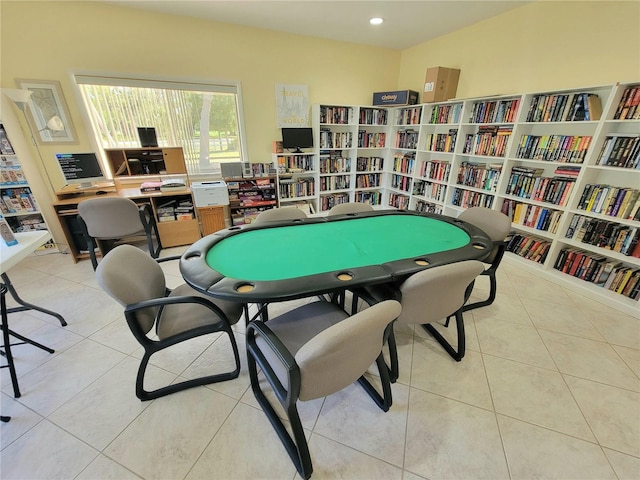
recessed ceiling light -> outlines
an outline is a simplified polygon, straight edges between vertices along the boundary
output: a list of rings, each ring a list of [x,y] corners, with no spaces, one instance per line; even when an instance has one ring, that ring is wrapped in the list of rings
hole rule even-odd
[[[377,17],[373,17],[375,18],[371,18],[369,22],[370,22],[371,25],[379,25],[383,23],[383,18]]]

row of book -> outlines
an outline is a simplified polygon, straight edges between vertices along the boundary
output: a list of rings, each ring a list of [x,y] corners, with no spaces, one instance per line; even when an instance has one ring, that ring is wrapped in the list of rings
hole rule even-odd
[[[329,156],[321,155],[319,161],[319,170],[321,174],[351,172],[351,158],[345,158],[340,155],[330,155]]]
[[[397,121],[397,125],[416,125],[420,123],[420,120],[422,111],[422,107],[412,107],[408,108],[403,108],[398,111]]]
[[[534,95],[532,99],[526,119],[527,122],[548,122],[571,121],[590,121],[599,120],[602,113],[602,107],[600,98],[598,95],[585,92],[580,93],[540,95]]]
[[[441,205],[419,200],[416,204],[415,210],[419,212],[429,213],[442,214],[443,212],[443,208]]]
[[[34,214],[32,215],[23,216],[17,217],[10,217],[6,218],[7,222],[14,233],[33,231],[40,230],[46,230],[47,226],[44,220],[40,214]]]
[[[450,171],[451,165],[449,161],[437,160],[430,160],[421,164],[420,176],[424,178],[446,182],[448,180]]]
[[[279,173],[284,173],[301,170],[304,171],[314,171],[313,155],[279,155],[277,158],[278,169]]]
[[[512,132],[512,126],[481,125],[476,134],[466,134],[465,144],[463,149],[463,153],[468,154],[472,153],[476,155],[482,155],[500,157],[505,157],[508,141]]]
[[[551,243],[550,241],[535,237],[530,235],[512,232],[509,240],[505,249],[510,252],[528,260],[538,263],[544,263],[550,247]]]
[[[269,209],[273,207],[258,207],[254,208],[250,208],[243,210],[237,210],[231,212],[231,220],[233,226],[248,224],[253,222],[260,212],[261,212]]]
[[[597,161],[597,165],[603,165],[634,169],[640,169],[640,136],[610,136],[606,137]]]
[[[352,122],[353,113],[353,109],[351,107],[331,106],[320,106],[320,123],[333,124],[348,124]]]
[[[528,204],[509,199],[505,199],[502,206],[501,211],[511,219],[512,223],[521,225],[541,231],[546,231],[550,233],[555,234],[559,225],[563,212],[536,205]]]
[[[402,175],[391,175],[391,184],[392,188],[393,188],[407,192],[411,191],[411,177],[406,176]]]
[[[394,207],[401,210],[407,210],[409,206],[409,197],[405,195],[392,193],[389,196],[389,206]]]
[[[415,153],[395,153],[394,158],[393,171],[399,173],[412,174],[414,170],[415,160]]]
[[[377,187],[381,186],[381,173],[371,173],[369,174],[362,174],[356,175],[356,188],[364,188]]]
[[[479,206],[482,207],[490,208],[493,202],[494,196],[492,195],[473,191],[459,188],[454,188],[452,196],[452,205],[467,208]]]
[[[367,108],[361,108],[359,112],[359,124],[366,125],[387,125],[387,118],[388,114],[387,110],[383,109]]]
[[[516,158],[532,159],[537,160],[560,162],[577,163],[583,163],[587,152],[593,136],[555,135],[523,135],[520,140],[516,153]]]
[[[541,177],[542,169],[534,169],[526,167],[514,166],[511,173],[505,192],[506,194],[536,201],[545,202],[561,206],[565,205],[575,183],[575,178],[563,176],[553,177]]]
[[[640,297],[640,269],[629,266],[615,260],[578,249],[566,247],[561,250],[554,265],[554,269],[591,283],[635,300]]]
[[[437,183],[427,182],[429,181],[415,180],[413,187],[413,195],[416,195],[442,202],[444,202],[446,193],[446,185]]]
[[[430,118],[428,123],[433,124],[444,124],[459,123],[460,117],[462,110],[462,103],[457,104],[449,105],[437,105],[433,107]]]
[[[640,220],[640,190],[629,188],[612,186],[605,184],[587,184],[584,189],[577,205],[578,209],[599,214],[625,219],[636,220]]]
[[[359,130],[358,135],[357,144],[358,148],[381,148],[385,147],[386,143],[386,133],[382,132],[367,132],[363,130]]]
[[[280,179],[279,186],[280,197],[285,199],[310,196],[315,195],[315,179],[312,177],[304,177],[306,178],[288,179]]]
[[[622,120],[629,119],[640,119],[640,85],[633,85],[635,86],[630,86],[625,89],[622,95],[613,118]]]
[[[319,148],[323,149],[338,148],[352,148],[353,134],[352,132],[334,132],[330,130],[326,129],[321,129],[320,134],[319,144]]]
[[[382,195],[380,191],[360,191],[356,192],[354,198],[355,202],[363,203],[367,203],[373,205],[381,205],[382,201]]]
[[[20,165],[8,165],[0,164],[0,185],[4,187],[9,186],[14,186],[27,185],[27,181]]]
[[[502,168],[502,164],[490,164],[466,162],[462,162],[458,169],[457,180],[457,184],[476,188],[489,191],[496,191]]]
[[[471,112],[469,120],[472,123],[514,123],[517,117],[519,102],[520,101],[517,97],[516,99],[511,99],[496,101],[487,101],[475,103]]]
[[[257,177],[264,176],[268,175],[270,172],[270,164],[266,163],[250,163],[251,167],[252,175]]]
[[[640,258],[640,247],[637,246],[640,239],[640,228],[628,225],[624,225],[609,221],[575,214],[567,230],[566,237],[577,241],[620,253],[626,256],[632,256]]]
[[[163,222],[189,220],[195,218],[194,213],[194,207],[192,201],[187,199],[183,200],[172,200],[157,206],[156,211],[158,219],[158,222]]]
[[[457,129],[450,129],[448,133],[433,133],[426,136],[425,143],[425,150],[443,152],[454,152],[457,135]]]
[[[419,132],[414,130],[401,130],[396,132],[395,145],[396,148],[413,149],[417,148]]]
[[[320,191],[328,191],[348,189],[350,188],[350,175],[337,175],[335,176],[324,176],[320,177]]]
[[[39,210],[36,200],[29,187],[20,187],[16,188],[2,189],[2,200],[0,203],[0,209],[4,215],[12,213],[20,214],[32,212],[36,212]]]
[[[358,172],[371,171],[380,171],[383,169],[384,157],[357,157],[356,162],[356,168]]]
[[[325,211],[329,210],[335,206],[340,204],[349,203],[349,193],[335,193],[337,194],[325,195],[320,195],[320,211]]]

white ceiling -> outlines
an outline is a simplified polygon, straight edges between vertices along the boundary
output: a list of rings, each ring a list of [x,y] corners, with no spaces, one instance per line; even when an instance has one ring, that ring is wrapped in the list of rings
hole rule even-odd
[[[105,0],[110,3],[134,8],[194,17],[279,31],[395,49],[403,49],[465,27],[534,1],[510,0],[294,0],[158,0]],[[386,20],[381,26],[370,26],[368,20],[376,15]]]

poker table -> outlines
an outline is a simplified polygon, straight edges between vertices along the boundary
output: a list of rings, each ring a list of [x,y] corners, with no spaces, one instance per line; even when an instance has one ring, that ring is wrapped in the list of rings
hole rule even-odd
[[[243,303],[267,303],[314,296],[373,284],[397,281],[426,268],[471,259],[482,259],[491,252],[492,241],[483,231],[468,223],[454,218],[436,214],[390,210],[254,224],[229,228],[207,236],[194,243],[180,258],[180,271],[186,282],[198,291],[222,299]]]

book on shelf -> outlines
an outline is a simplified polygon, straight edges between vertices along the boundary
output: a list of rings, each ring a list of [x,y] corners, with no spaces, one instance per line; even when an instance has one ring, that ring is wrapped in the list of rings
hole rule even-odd
[[[614,115],[614,119],[628,120],[629,119],[640,119],[640,85],[632,85],[625,89],[619,102]]]

